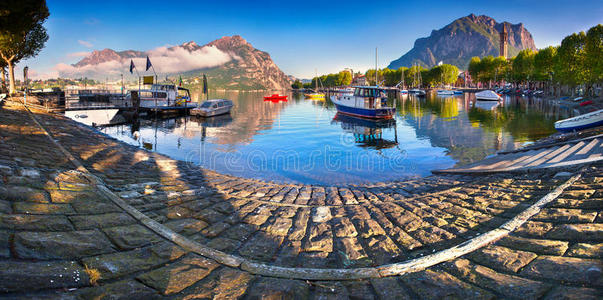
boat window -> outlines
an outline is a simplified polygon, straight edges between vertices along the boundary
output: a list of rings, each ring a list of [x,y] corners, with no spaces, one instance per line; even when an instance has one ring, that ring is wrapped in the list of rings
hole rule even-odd
[[[201,107],[203,108],[207,108],[211,107],[212,103],[210,102],[206,102],[202,103]]]

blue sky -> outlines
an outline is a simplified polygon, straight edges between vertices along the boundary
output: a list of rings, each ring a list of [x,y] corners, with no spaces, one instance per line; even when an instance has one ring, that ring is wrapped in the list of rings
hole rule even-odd
[[[432,30],[441,28],[455,19],[472,13],[489,15],[499,22],[523,23],[533,36],[537,47],[559,44],[564,36],[603,22],[603,0],[559,1],[555,0],[543,1],[517,0],[493,1],[271,1],[136,1],[66,1],[46,0],[51,14],[45,25],[51,37],[38,57],[19,63],[19,69],[27,65],[38,74],[51,75],[55,65],[61,63],[74,63],[79,60],[78,53],[107,48],[118,50],[147,50],[167,45],[174,45],[193,40],[201,45],[226,35],[240,35],[257,48],[270,53],[276,64],[286,73],[302,78],[312,77],[316,68],[319,73],[335,72],[347,67],[362,71],[374,66],[374,48],[379,47],[379,66],[384,67],[411,49],[415,40],[420,37],[428,36]]]

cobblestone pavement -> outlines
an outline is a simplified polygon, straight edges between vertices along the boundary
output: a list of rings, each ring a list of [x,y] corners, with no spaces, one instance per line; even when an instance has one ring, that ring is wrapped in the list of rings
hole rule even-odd
[[[0,297],[81,298],[146,298],[162,297],[185,298],[357,298],[366,299],[445,298],[597,298],[603,286],[601,274],[603,249],[603,169],[598,165],[587,167],[579,180],[516,230],[491,244],[460,257],[398,276],[384,276],[372,272],[361,280],[299,280],[220,262],[166,239],[109,199],[96,185],[92,177],[80,172],[19,105],[8,102],[0,112]],[[125,202],[156,222],[178,233],[185,239],[243,260],[291,269],[365,270],[439,253],[492,231],[524,211],[579,171],[570,169],[568,174],[544,172],[520,175],[461,176],[445,175],[381,184],[335,187],[278,184],[223,175],[124,144],[64,118],[36,112],[36,118],[52,137]]]

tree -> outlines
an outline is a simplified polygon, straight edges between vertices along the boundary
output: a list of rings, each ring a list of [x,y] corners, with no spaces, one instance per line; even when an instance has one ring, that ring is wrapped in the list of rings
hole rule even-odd
[[[585,44],[586,54],[585,63],[587,67],[587,71],[586,78],[590,88],[594,84],[603,82],[603,25],[599,24],[591,28],[587,31],[586,36]]]
[[[296,79],[292,85],[291,85],[293,89],[299,89],[303,88],[303,84],[298,78],[297,81]]]
[[[513,61],[512,68],[512,76],[515,82],[518,83],[529,82],[534,72],[534,60],[535,54],[533,50],[529,49],[525,49],[520,51]]]
[[[46,30],[42,25],[49,15],[47,6],[45,0],[3,0],[0,6],[0,58],[6,62],[9,71],[10,89],[11,94],[16,92],[14,73],[14,65],[23,59],[36,56],[43,47],[48,38]]]
[[[555,61],[554,71],[559,81],[562,83],[572,87],[585,83],[586,79],[585,72],[585,44],[586,36],[584,32],[575,33],[563,39],[557,51],[557,55]]]
[[[472,57],[469,62],[468,71],[471,77],[475,82],[479,82],[479,76],[482,71],[482,66],[480,57]]]
[[[557,48],[550,46],[540,50],[535,54],[534,59],[534,76],[535,80],[543,82],[552,82],[554,78],[554,70],[555,58],[557,54]]]

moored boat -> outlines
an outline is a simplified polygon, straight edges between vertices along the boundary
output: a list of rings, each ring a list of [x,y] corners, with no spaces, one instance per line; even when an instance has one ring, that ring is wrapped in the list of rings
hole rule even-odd
[[[192,109],[189,114],[202,117],[210,117],[219,115],[228,114],[234,105],[232,101],[227,99],[211,99],[204,102],[198,107]]]
[[[437,94],[440,95],[454,95],[454,91],[450,90],[437,90]]]
[[[315,100],[324,100],[325,98],[325,94],[321,93],[306,93],[304,94],[305,98]]]
[[[396,111],[395,107],[387,106],[387,99],[382,89],[377,86],[356,86],[353,94],[334,95],[330,97],[336,107],[338,112],[344,114],[362,118],[381,119],[389,119],[393,117]]]
[[[603,126],[603,109],[592,112],[563,120],[555,122],[555,129],[565,132],[569,131],[580,130],[599,126]]]
[[[412,94],[418,97],[424,97],[426,94],[424,90],[418,89],[412,89],[407,92],[410,94]]]
[[[287,97],[289,97],[285,95],[273,94],[269,96],[264,96],[264,100],[267,101],[271,101],[275,102],[282,101],[287,101]]]
[[[160,108],[173,107],[190,106],[191,98],[189,90],[172,84],[152,84],[149,89],[142,89],[138,91],[138,96],[140,100],[140,107],[143,108],[155,109]],[[131,99],[131,94],[127,93],[126,99]]]
[[[502,97],[498,94],[491,90],[485,90],[475,94],[477,100],[497,101],[502,100]]]

